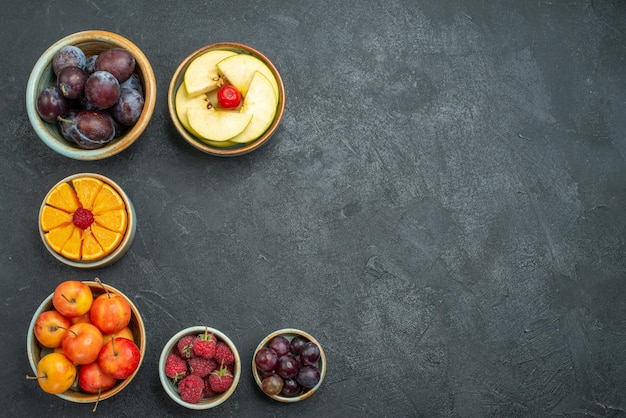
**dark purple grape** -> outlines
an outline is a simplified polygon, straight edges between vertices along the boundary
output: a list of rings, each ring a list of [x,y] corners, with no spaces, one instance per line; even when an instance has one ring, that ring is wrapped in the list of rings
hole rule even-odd
[[[137,90],[139,93],[143,95],[143,87],[138,77],[134,72],[127,80],[121,83],[120,82],[120,87],[123,88],[128,88]]]
[[[96,71],[89,76],[85,84],[84,92],[86,99],[98,109],[106,109],[114,105],[119,97],[120,93],[120,88],[118,80],[110,73],[105,71]]]
[[[86,73],[89,75],[96,71],[95,66],[95,65],[98,55],[92,55],[86,59],[85,68]]]
[[[82,69],[78,67],[67,67],[62,70],[57,79],[57,86],[65,98],[74,99],[78,98],[82,95],[85,83],[88,77],[87,73]]]
[[[144,97],[135,89],[122,88],[118,99],[111,109],[112,116],[121,124],[129,126],[135,124],[141,115],[144,105]]]
[[[302,386],[306,388],[312,388],[319,383],[320,379],[320,372],[315,366],[305,365],[300,368],[297,374],[296,381]]]
[[[320,352],[319,348],[315,343],[311,342],[306,342],[302,347],[300,353],[300,360],[303,365],[315,365],[320,357]]]
[[[37,100],[37,112],[42,119],[47,122],[55,122],[59,116],[64,116],[69,111],[70,107],[68,100],[64,97],[56,86],[50,86],[39,93]]]
[[[96,71],[106,71],[114,75],[115,78],[121,83],[125,81],[133,74],[135,67],[135,59],[130,52],[122,48],[112,48],[99,54],[96,60]]]
[[[279,394],[286,397],[293,397],[298,395],[302,392],[302,387],[298,383],[296,379],[291,378],[289,379],[284,379],[284,382],[282,390]]]
[[[79,48],[75,46],[69,45],[63,47],[57,52],[53,58],[52,64],[53,72],[58,76],[64,68],[72,66],[77,67],[84,69],[86,62],[86,57],[83,51]]]
[[[269,341],[268,347],[272,349],[276,352],[279,357],[284,355],[288,353],[290,348],[289,340],[282,335],[278,335],[274,337]]]
[[[75,129],[71,131],[73,140],[79,147],[87,149],[95,149],[107,144],[116,136],[112,119],[108,114],[101,111],[94,111],[82,110],[77,113],[75,120]]]
[[[283,380],[279,375],[273,374],[268,376],[263,379],[261,387],[263,391],[267,394],[272,395],[276,395],[280,393],[283,388],[284,384]]]
[[[302,336],[298,335],[291,340],[290,345],[290,351],[295,355],[299,355],[301,348],[304,344],[308,342],[308,341],[309,340]]]
[[[255,363],[258,368],[263,371],[271,371],[275,369],[278,362],[278,357],[276,353],[271,348],[263,347],[256,353],[255,358]]]
[[[299,367],[300,369],[300,364],[295,357],[291,354],[287,354],[279,357],[277,366],[276,367],[276,373],[285,379],[295,377],[298,373]]]

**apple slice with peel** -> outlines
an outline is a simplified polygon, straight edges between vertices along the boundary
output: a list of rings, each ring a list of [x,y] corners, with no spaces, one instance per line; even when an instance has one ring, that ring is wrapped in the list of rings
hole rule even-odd
[[[187,68],[184,74],[184,84],[186,87],[188,95],[193,96],[213,90],[218,87],[219,75],[216,64],[227,57],[238,55],[235,52],[226,50],[213,50],[201,55],[193,60]]]
[[[244,53],[228,57],[218,62],[217,66],[219,73],[225,76],[229,83],[235,86],[245,98],[254,73],[259,72],[265,76],[270,82],[277,97],[279,93],[278,83],[269,67],[262,61],[258,58]]]
[[[236,111],[216,110],[215,108],[207,109],[201,109],[187,108],[187,114],[188,120],[191,128],[198,134],[200,139],[219,142],[228,140],[242,132],[250,123],[252,119],[252,114],[241,113]]]
[[[175,106],[177,115],[179,120],[186,130],[199,139],[210,145],[221,148],[235,145],[235,143],[228,141],[210,141],[200,137],[200,135],[191,128],[187,115],[187,109],[191,108],[200,109],[208,109],[208,104],[217,102],[216,90],[205,94],[201,94],[193,97],[188,95],[184,83],[178,88],[175,98]]]
[[[248,114],[252,116],[250,124],[240,133],[229,140],[236,143],[246,143],[256,139],[264,133],[272,123],[276,114],[278,102],[277,96],[270,81],[261,72],[254,72],[251,79],[248,90],[240,110],[240,114]]]

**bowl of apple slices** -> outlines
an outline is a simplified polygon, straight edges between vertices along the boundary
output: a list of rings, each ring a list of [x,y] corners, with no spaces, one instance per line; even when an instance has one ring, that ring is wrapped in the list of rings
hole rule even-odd
[[[274,64],[264,54],[249,46],[239,43],[225,42],[207,45],[194,51],[182,61],[172,76],[168,90],[168,105],[170,116],[175,127],[185,141],[200,151],[217,156],[239,156],[255,150],[267,142],[278,128],[284,112],[285,102],[285,89],[281,76]]]

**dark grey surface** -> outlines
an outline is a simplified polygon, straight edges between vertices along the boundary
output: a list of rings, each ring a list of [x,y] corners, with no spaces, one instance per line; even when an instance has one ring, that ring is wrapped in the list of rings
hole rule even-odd
[[[1,383],[3,416],[92,416],[90,405],[71,404],[43,392],[23,376],[30,372],[25,350],[26,330],[34,310],[61,280],[100,278],[128,293],[144,315],[149,347],[137,378],[121,395],[100,403],[97,416],[198,416],[168,400],[157,378],[157,359],[166,340],[182,327],[208,324],[228,334],[238,346],[244,365],[241,383],[230,401],[204,415],[249,416],[585,416],[626,417],[626,266],[624,245],[626,192],[626,4],[622,1],[460,1],[441,0],[343,3],[296,1],[252,2],[171,2],[167,1],[49,2],[27,1],[4,4],[0,69],[3,78],[0,205]],[[106,29],[124,35],[141,47],[154,66],[159,90],[154,117],[142,138],[128,150],[105,161],[83,163],[58,156],[38,139],[29,125],[24,102],[27,77],[38,56],[58,38],[85,29]],[[172,129],[165,98],[170,78],[181,59],[200,46],[220,41],[245,42],[271,57],[283,75],[288,98],[283,121],[273,140],[259,151],[240,158],[222,159],[203,154],[184,143]],[[138,216],[138,232],[130,252],[114,266],[91,272],[64,267],[46,253],[37,233],[37,213],[44,195],[60,178],[79,172],[99,172],[119,182],[134,203]],[[314,334],[325,348],[330,367],[318,394],[300,404],[284,405],[269,400],[255,387],[250,370],[252,351],[264,335],[283,327],[298,327]]]

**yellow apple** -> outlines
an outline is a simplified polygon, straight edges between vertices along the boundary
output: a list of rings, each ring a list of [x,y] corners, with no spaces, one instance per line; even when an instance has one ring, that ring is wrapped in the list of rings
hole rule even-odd
[[[277,81],[269,67],[261,60],[251,55],[245,54],[237,54],[224,59],[217,63],[217,68],[220,74],[226,77],[229,83],[235,86],[245,98],[246,96],[254,73],[259,72],[265,76],[270,82],[274,90],[275,95],[278,96],[279,90]]]
[[[249,125],[252,118],[252,114],[241,113],[234,111],[210,109],[201,109],[187,108],[187,114],[188,120],[191,127],[198,135],[200,139],[204,139],[210,141],[226,141],[239,134]]]
[[[252,115],[252,119],[249,125],[240,133],[229,140],[236,143],[246,143],[258,138],[266,131],[273,121],[277,111],[278,99],[270,82],[264,75],[259,72],[255,72],[252,77],[247,94],[240,109],[240,113]]]
[[[189,65],[185,71],[184,76],[184,84],[189,95],[193,96],[210,91],[218,87],[219,76],[216,64],[230,56],[238,55],[234,52],[225,50],[213,50],[205,53],[194,59]]]

